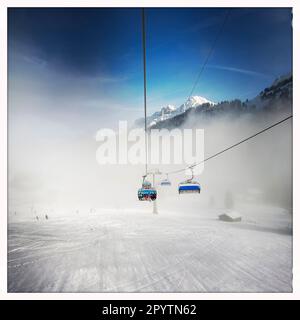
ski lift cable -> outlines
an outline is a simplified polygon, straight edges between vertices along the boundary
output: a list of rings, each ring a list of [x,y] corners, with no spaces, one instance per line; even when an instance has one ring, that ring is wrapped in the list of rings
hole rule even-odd
[[[145,141],[145,176],[149,175],[148,174],[148,148],[147,125],[147,95],[146,62],[146,23],[145,10],[146,9],[142,8],[142,32],[143,54],[143,69],[144,91],[144,119]],[[202,66],[194,84],[188,98],[189,99],[192,95],[207,64],[210,57],[214,50],[219,37],[223,30],[227,20],[230,12],[230,7],[226,12],[222,23],[219,29],[213,42],[209,52]]]
[[[147,131],[147,89],[146,84],[147,86],[146,79],[146,31],[145,14],[145,10],[146,9],[142,8],[142,33],[143,53],[143,70],[144,90],[144,120],[145,140],[145,176],[147,176],[148,170],[148,150]]]
[[[189,100],[191,97],[193,93],[196,88],[202,74],[213,52],[215,48],[217,42],[224,28],[229,16],[230,12],[230,7],[226,12],[222,23],[215,37],[211,47],[205,60],[197,76],[190,93],[187,100]]]
[[[142,29],[143,51],[143,56],[144,90],[144,107],[145,129],[145,155],[146,159],[145,164],[145,178],[148,174],[148,152],[147,129],[147,108],[146,71],[146,39],[145,10],[146,9],[142,8]],[[169,174],[173,174],[182,172],[189,168],[191,170],[195,167],[209,160],[218,156],[231,149],[236,147],[241,144],[261,134],[282,123],[293,117],[293,114],[287,117],[260,131],[240,141],[235,144],[220,151],[213,155],[206,158],[200,162],[194,164],[181,169],[167,172],[161,172],[167,175]],[[194,91],[207,64],[209,59],[215,48],[217,42],[224,28],[230,13],[230,7],[225,14],[223,22],[220,27],[217,33],[213,43],[209,52],[202,66],[194,84],[190,93],[189,98],[190,98]]]
[[[187,169],[192,169],[197,166],[220,155],[229,150],[234,148],[243,143],[277,126],[293,117],[293,115],[291,115],[279,121],[248,137],[224,149],[206,158],[200,162],[194,164],[181,169],[163,173],[166,174],[174,174],[182,172],[186,170]]]

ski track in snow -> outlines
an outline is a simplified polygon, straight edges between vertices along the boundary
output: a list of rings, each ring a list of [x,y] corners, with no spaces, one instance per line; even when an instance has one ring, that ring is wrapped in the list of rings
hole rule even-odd
[[[292,292],[292,235],[288,232],[283,232],[275,226],[268,228],[244,221],[240,223],[229,223],[218,221],[214,213],[192,214],[161,212],[158,216],[145,212],[129,212],[114,211],[94,214],[41,221],[13,222],[9,224],[8,255],[8,292],[15,292]]]

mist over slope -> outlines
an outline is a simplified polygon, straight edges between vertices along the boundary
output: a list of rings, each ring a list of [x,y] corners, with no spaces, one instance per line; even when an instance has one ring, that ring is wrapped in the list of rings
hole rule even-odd
[[[9,117],[9,208],[10,216],[16,214],[32,218],[36,212],[56,214],[73,214],[77,212],[88,212],[102,208],[122,209],[130,208],[151,210],[151,204],[137,201],[137,190],[141,185],[145,166],[131,164],[99,165],[96,160],[96,152],[99,145],[94,136],[95,131],[82,129],[83,134],[75,134],[72,129],[60,125],[58,111],[55,118],[46,118],[37,112],[19,115],[14,114]],[[167,191],[158,186],[159,207],[168,210],[198,210],[204,206],[213,206],[225,207],[225,197],[230,194],[235,205],[248,203],[250,205],[263,204],[282,207],[290,211],[292,206],[292,120],[281,125],[238,147],[225,153],[206,163],[202,174],[196,177],[202,188],[200,196],[186,197],[178,197],[177,184],[187,178],[184,172],[170,176],[172,187]],[[192,107],[172,118],[159,122],[151,128],[204,129],[204,156],[207,157],[245,138],[291,114],[292,110],[292,77],[276,81],[271,87],[264,90],[252,101],[241,102],[237,100],[215,104],[204,104]],[[158,168],[163,172],[184,167],[184,165],[150,165],[149,169]],[[71,119],[67,120],[74,126],[81,128],[80,119],[75,122]],[[156,182],[166,177],[162,174]],[[168,107],[165,111],[170,111],[175,108]]]
[[[237,201],[250,204],[261,203],[283,207],[290,211],[292,206],[292,120],[289,121],[233,149],[206,163],[203,172],[198,178],[202,186],[201,204],[216,204],[223,207],[225,196],[229,194]],[[237,99],[232,101],[224,101],[217,103],[201,103],[191,106],[184,111],[166,119],[150,123],[148,129],[183,129],[190,128],[195,129],[199,128],[204,129],[204,150],[206,158],[222,150],[292,114],[292,74],[280,77],[251,100],[241,101]],[[180,178],[175,176],[175,181],[179,182]]]

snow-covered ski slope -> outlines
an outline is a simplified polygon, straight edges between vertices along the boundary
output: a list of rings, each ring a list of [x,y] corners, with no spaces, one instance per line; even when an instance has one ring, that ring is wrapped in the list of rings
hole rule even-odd
[[[8,271],[8,292],[292,292],[292,240],[290,215],[278,208],[269,208],[260,214],[258,209],[254,215],[251,209],[243,210],[243,220],[239,223],[222,222],[217,219],[220,209],[208,209],[190,213],[178,212],[168,212],[161,209],[159,215],[152,215],[149,205],[145,211],[123,210],[98,210],[94,213],[81,214],[65,217],[54,217],[37,221],[16,220],[9,223]]]

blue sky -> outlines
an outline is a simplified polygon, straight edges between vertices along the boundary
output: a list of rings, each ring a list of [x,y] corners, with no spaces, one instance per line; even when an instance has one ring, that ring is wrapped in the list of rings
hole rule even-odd
[[[23,102],[27,94],[42,106],[45,98],[44,108],[64,108],[75,113],[87,113],[92,115],[95,110],[103,109],[103,117],[109,110],[124,117],[139,109],[142,116],[142,99],[143,89],[142,75],[141,14],[140,9],[83,9],[51,8],[41,9],[19,8],[9,10],[9,64],[10,96],[12,103],[24,94]],[[255,9],[242,9],[232,9],[222,33],[203,73],[194,94],[203,96],[215,102],[237,98],[244,100],[253,97],[280,75],[291,72],[291,52],[292,48],[291,9],[286,8],[276,9],[267,8]],[[167,104],[173,104],[178,106],[186,100],[202,64],[206,57],[226,13],[226,9],[219,8],[177,9],[146,9],[147,25],[147,69],[149,110],[154,111]]]

